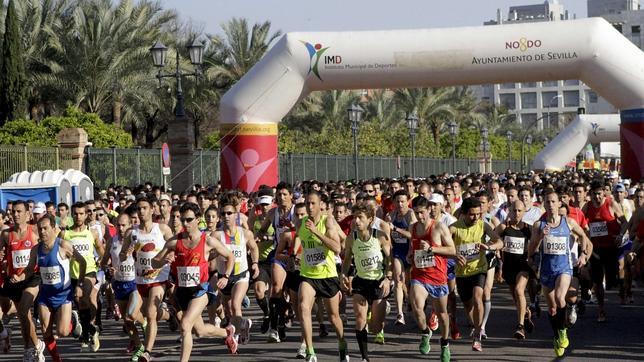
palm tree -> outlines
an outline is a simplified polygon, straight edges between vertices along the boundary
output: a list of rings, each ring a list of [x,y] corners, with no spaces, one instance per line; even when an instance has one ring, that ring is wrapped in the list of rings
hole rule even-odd
[[[379,89],[377,90],[371,90],[366,97],[366,102],[361,103],[365,110],[365,119],[376,123],[383,129],[395,126],[400,123],[401,119],[404,118],[404,114],[397,109],[397,105],[394,98],[394,92],[387,89]]]
[[[227,90],[250,70],[263,56],[272,42],[282,34],[280,30],[271,33],[271,22],[255,23],[250,30],[248,22],[245,18],[234,18],[222,25],[224,36],[211,36],[211,42],[214,50],[211,57],[206,58],[206,77],[215,81],[215,86],[223,90]]]
[[[419,119],[419,126],[423,126],[429,129],[435,144],[440,144],[440,133],[443,126],[455,113],[451,100],[452,90],[451,86],[443,88],[412,88],[395,90],[395,99],[399,109],[405,110],[409,113],[415,113]]]

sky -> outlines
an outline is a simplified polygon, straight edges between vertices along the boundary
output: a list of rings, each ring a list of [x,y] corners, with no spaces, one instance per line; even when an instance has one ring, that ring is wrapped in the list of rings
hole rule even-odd
[[[496,12],[500,7],[506,19],[509,6],[539,4],[546,0],[326,0],[322,1],[300,0],[160,0],[164,7],[177,9],[183,20],[188,20],[208,34],[221,34],[221,24],[234,17],[244,17],[251,23],[270,21],[272,29],[284,32],[301,31],[308,32],[325,31],[377,30],[475,26],[482,25],[484,21],[496,19]],[[587,16],[586,0],[558,0],[571,13],[582,19]]]

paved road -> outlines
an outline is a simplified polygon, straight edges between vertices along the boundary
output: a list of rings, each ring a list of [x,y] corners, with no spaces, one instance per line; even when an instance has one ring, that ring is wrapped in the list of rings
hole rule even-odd
[[[635,305],[618,306],[618,298],[615,291],[608,292],[607,310],[610,321],[601,325],[596,322],[596,306],[589,305],[586,313],[569,332],[571,343],[565,361],[644,360],[644,344],[642,338],[644,330],[644,288],[635,289]],[[500,285],[493,291],[493,308],[487,328],[489,339],[484,341],[482,353],[472,351],[470,341],[466,339],[451,342],[452,360],[465,361],[552,361],[554,356],[552,348],[552,331],[545,313],[536,322],[536,330],[523,341],[516,341],[512,336],[516,322],[510,295],[505,285]],[[265,336],[259,336],[259,323],[255,323],[253,327],[255,334],[248,345],[240,347],[240,355],[230,356],[220,340],[208,339],[195,340],[191,361],[278,361],[293,360],[299,344],[299,329],[296,325],[288,333],[287,341],[280,344],[265,344]],[[386,329],[386,346],[369,343],[372,361],[401,361],[425,359],[437,360],[439,356],[439,336],[432,337],[432,352],[426,358],[420,355],[417,348],[419,337],[409,314],[408,325],[397,331],[391,324],[395,317],[393,312],[389,317]],[[80,355],[78,342],[68,339],[59,339],[59,347],[66,361],[79,361],[99,360],[112,361],[124,361],[129,359],[124,352],[128,340],[120,332],[120,325],[113,321],[107,321],[101,340],[100,352]],[[179,345],[175,342],[178,334],[170,333],[164,321],[160,327],[160,334],[155,347],[155,361],[176,361],[179,357]],[[337,345],[333,332],[328,338],[314,338],[319,361],[337,361]],[[360,356],[353,329],[353,319],[350,315],[345,329],[352,359],[356,361]],[[18,337],[14,334],[14,349],[10,355],[0,355],[0,361],[19,361],[22,353]],[[247,312],[253,319],[259,321],[260,313],[252,297],[253,305]],[[9,326],[15,331],[19,330],[15,318]],[[459,308],[459,320],[463,321],[462,309]],[[466,331],[466,327],[462,325],[461,330]],[[317,337],[317,327],[314,332]]]

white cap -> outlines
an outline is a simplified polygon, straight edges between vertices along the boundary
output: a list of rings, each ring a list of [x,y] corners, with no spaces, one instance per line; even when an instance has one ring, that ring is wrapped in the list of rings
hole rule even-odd
[[[440,194],[436,193],[432,193],[428,201],[431,203],[443,205],[445,200],[444,201],[444,197]]]
[[[34,207],[33,212],[35,214],[40,214],[46,212],[46,207],[44,203],[42,202],[37,202]]]
[[[258,204],[272,204],[273,202],[273,197],[269,195],[265,195],[258,198]]]

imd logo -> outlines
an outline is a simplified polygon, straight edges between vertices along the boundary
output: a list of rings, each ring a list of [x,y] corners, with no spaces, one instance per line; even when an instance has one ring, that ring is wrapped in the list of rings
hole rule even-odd
[[[323,47],[323,45],[319,43],[314,44],[308,43],[310,42],[301,41],[307,49],[309,56],[310,60],[310,64],[308,73],[313,73],[316,77],[322,81],[319,72],[319,63],[325,51],[329,49],[329,47]],[[325,64],[339,64],[337,63],[327,63],[335,60],[335,58],[339,58],[340,63],[342,58],[338,56],[327,56],[324,60]]]

